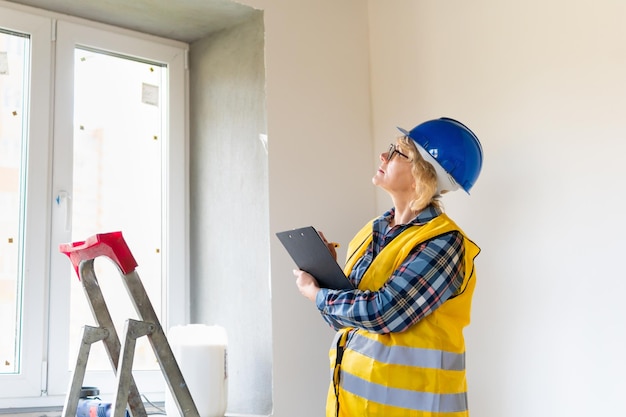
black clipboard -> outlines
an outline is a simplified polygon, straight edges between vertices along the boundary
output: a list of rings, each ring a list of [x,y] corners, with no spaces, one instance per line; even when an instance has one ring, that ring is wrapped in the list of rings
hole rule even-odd
[[[300,228],[276,233],[276,235],[292,258],[298,268],[311,274],[318,282],[321,288],[354,290],[354,286],[347,278],[316,230],[311,226]]]

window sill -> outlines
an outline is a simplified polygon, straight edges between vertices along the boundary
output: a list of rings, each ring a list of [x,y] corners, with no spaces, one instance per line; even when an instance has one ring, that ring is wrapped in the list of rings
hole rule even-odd
[[[40,408],[21,408],[17,409],[13,408],[0,409],[0,416],[31,417],[62,417],[62,407],[42,407]],[[162,410],[165,408],[164,404],[156,403],[157,407],[146,405],[146,412],[148,416],[153,415],[165,415]],[[262,415],[227,414],[224,417],[270,417],[268,416]]]
[[[39,407],[35,408],[16,408],[0,409],[0,416],[30,417],[61,417],[62,415],[63,407]],[[163,415],[164,405],[160,404],[156,404],[159,408],[147,405],[145,405],[147,415]]]
[[[28,409],[0,409],[0,415],[7,415],[23,417],[61,417],[62,413],[62,408],[48,408],[44,409],[34,408]]]

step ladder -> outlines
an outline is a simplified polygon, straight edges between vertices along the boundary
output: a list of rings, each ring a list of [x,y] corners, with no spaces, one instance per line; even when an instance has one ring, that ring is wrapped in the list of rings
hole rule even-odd
[[[112,408],[112,417],[125,417],[127,404],[133,417],[146,417],[147,414],[132,374],[132,366],[137,338],[144,336],[148,338],[181,416],[188,417],[199,417],[197,409],[159,321],[136,270],[137,264],[120,231],[102,234],[97,234],[83,241],[59,245],[59,250],[68,256],[83,286],[91,309],[98,327],[84,326],[83,335],[76,362],[63,410],[63,417],[75,417],[90,350],[92,344],[99,341],[103,342],[116,377],[117,391]],[[118,268],[133,304],[140,320],[128,319],[125,324],[123,341],[120,342],[94,271],[94,259],[100,256],[105,256],[111,259]]]

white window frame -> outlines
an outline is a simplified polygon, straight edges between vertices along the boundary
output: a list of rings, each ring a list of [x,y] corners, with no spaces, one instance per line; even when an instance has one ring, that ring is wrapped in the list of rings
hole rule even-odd
[[[164,275],[164,319],[161,324],[164,328],[189,323],[188,196],[188,76],[187,63],[188,45],[33,9],[12,10],[0,1],[0,27],[31,34],[31,106],[29,122],[30,142],[28,213],[24,299],[23,373],[19,375],[0,375],[0,408],[62,405],[69,384],[68,357],[69,326],[58,323],[69,323],[69,307],[71,264],[58,250],[59,244],[70,242],[70,232],[66,230],[66,206],[52,203],[60,191],[71,190],[71,169],[57,169],[72,164],[71,144],[73,135],[73,71],[75,47],[87,47],[165,64],[169,75],[165,87],[170,103],[165,125],[163,166],[168,174],[164,179],[163,192],[166,196],[163,210],[164,262],[162,266]],[[160,371],[141,371],[132,373],[142,393],[153,395],[151,399],[162,399],[165,386]],[[113,372],[102,372],[101,393],[113,392]],[[24,25],[17,24],[23,18]]]
[[[9,9],[1,9],[0,18],[0,27],[13,31],[28,34],[30,38],[30,72],[29,89],[31,93],[27,115],[28,143],[28,166],[34,169],[27,176],[27,200],[26,221],[24,237],[24,287],[30,289],[24,291],[22,304],[23,320],[22,332],[21,373],[14,375],[0,375],[0,395],[12,397],[31,396],[40,396],[43,387],[42,382],[45,375],[43,360],[45,353],[40,335],[45,334],[46,300],[45,290],[48,273],[48,234],[44,233],[49,212],[48,193],[50,134],[50,125],[51,79],[50,64],[52,60],[51,49],[51,20]]]

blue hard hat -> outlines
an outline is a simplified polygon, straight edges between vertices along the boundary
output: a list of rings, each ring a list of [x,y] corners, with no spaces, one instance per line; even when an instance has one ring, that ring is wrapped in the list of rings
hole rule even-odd
[[[418,125],[410,131],[398,127],[403,134],[411,138],[416,144],[421,155],[436,168],[438,180],[438,193],[456,190],[460,186],[468,193],[475,183],[481,171],[483,159],[482,147],[476,135],[467,127],[454,119],[443,117],[438,119],[427,121]]]

